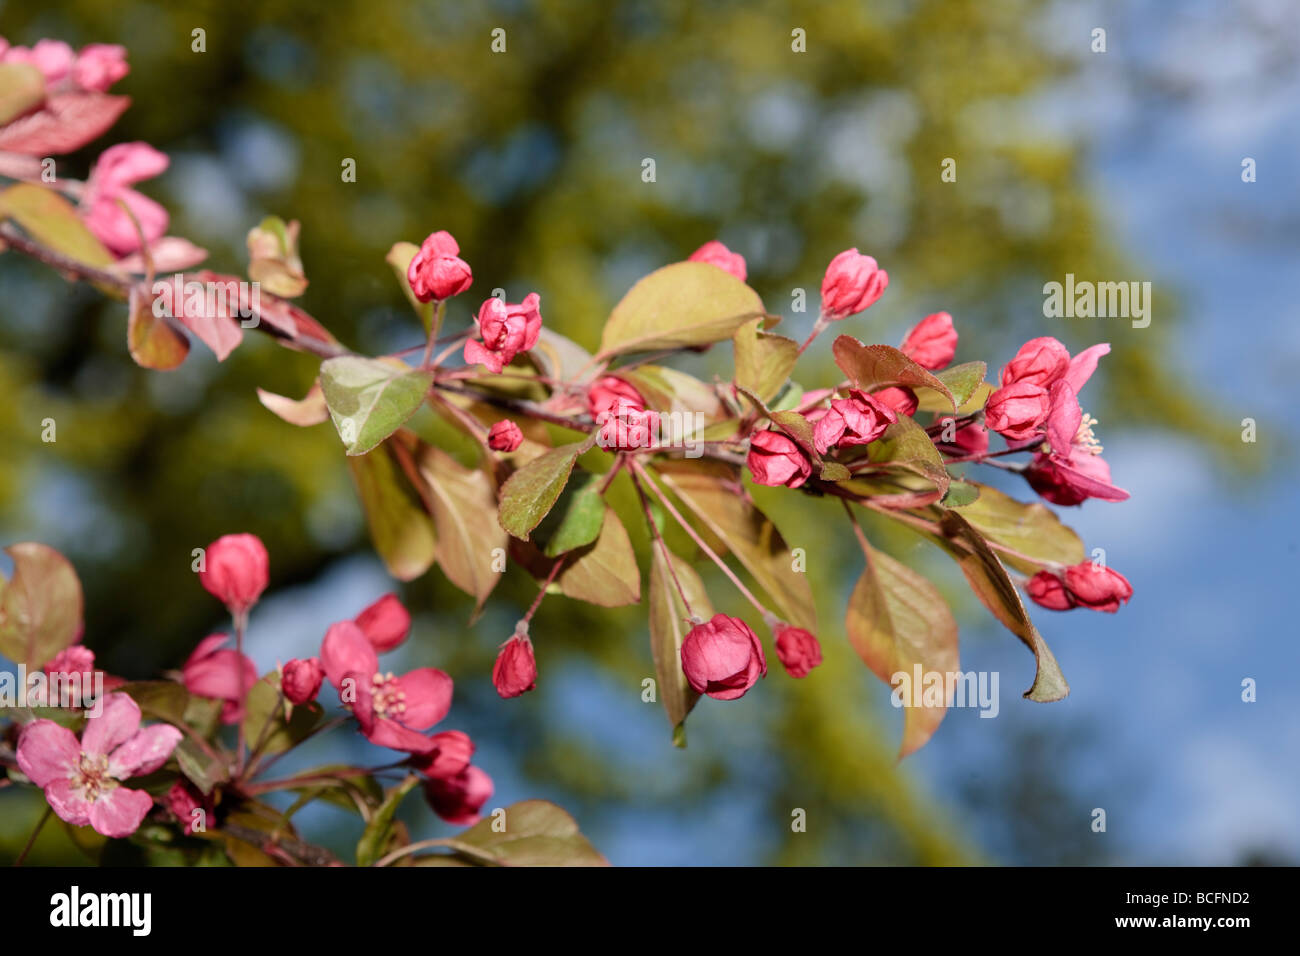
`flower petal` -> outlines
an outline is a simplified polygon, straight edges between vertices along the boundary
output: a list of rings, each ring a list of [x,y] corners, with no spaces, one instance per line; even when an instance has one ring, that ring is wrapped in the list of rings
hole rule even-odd
[[[370,729],[364,734],[372,743],[392,749],[412,753],[427,753],[435,749],[437,744],[429,737],[407,728],[388,718],[380,718],[374,722]]]
[[[73,733],[51,720],[41,719],[33,722],[24,729],[18,743],[17,762],[22,772],[38,786],[44,788],[56,779],[65,778],[76,768],[81,752],[81,745]]]
[[[74,790],[70,781],[67,777],[54,780],[44,787],[44,793],[48,804],[61,819],[71,824],[79,826],[87,825],[90,821],[91,804],[81,794],[81,790]]]
[[[1110,347],[1108,343],[1101,343],[1084,350],[1072,358],[1063,379],[1073,390],[1077,394],[1095,371],[1099,358],[1104,355],[1109,353]]]
[[[101,716],[89,718],[82,736],[82,749],[85,753],[95,755],[108,754],[135,735],[140,726],[141,712],[137,703],[126,694],[116,693],[106,696]]]
[[[447,673],[435,668],[421,668],[410,672],[396,680],[405,697],[406,709],[403,714],[403,723],[409,727],[422,730],[432,726],[442,720],[450,709],[453,693],[453,680]]]
[[[121,838],[131,835],[136,831],[154,803],[152,797],[144,791],[118,787],[100,796],[90,805],[89,822],[95,830],[106,837]]]
[[[375,650],[361,629],[353,621],[343,621],[331,625],[323,640],[320,655],[320,659],[327,677],[337,690],[342,690],[342,679],[349,674],[359,675],[367,681],[378,671],[378,658]]]
[[[150,773],[165,764],[182,737],[182,732],[176,727],[166,724],[156,724],[140,731],[110,754],[108,770],[110,774],[119,780],[138,775]]]

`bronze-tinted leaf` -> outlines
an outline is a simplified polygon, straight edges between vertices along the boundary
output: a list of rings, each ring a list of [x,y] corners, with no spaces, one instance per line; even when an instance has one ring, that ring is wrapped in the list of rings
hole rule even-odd
[[[926,387],[943,395],[949,410],[955,410],[957,404],[947,385],[933,374],[916,363],[899,350],[885,345],[867,345],[849,335],[840,335],[833,344],[833,352],[836,363],[857,387],[870,391],[889,386]]]
[[[23,542],[4,549],[13,561],[13,576],[7,582],[0,576],[0,654],[31,669],[38,669],[57,654],[78,640],[83,628],[83,595],[80,582],[71,563],[55,549],[41,543]]]
[[[652,545],[649,591],[649,624],[658,695],[674,733],[674,742],[683,741],[682,727],[686,718],[700,696],[687,682],[681,663],[681,646],[691,626],[688,620],[692,613],[705,621],[714,615],[713,607],[700,578],[688,562],[669,552],[666,560],[662,547]],[[690,604],[687,609],[678,590],[678,583]]]
[[[347,458],[365,514],[375,548],[391,574],[402,581],[412,580],[423,574],[435,560],[436,542],[432,520],[418,493],[395,458],[393,450],[387,442],[366,455]],[[390,442],[404,442],[407,455],[413,442],[405,433],[398,433]]]
[[[422,449],[419,460],[420,473],[429,488],[437,539],[436,553],[439,565],[452,583],[475,599],[475,616],[480,611],[486,599],[501,578],[501,574],[495,569],[496,559],[494,552],[504,555],[508,542],[507,535],[493,517],[496,506],[496,490],[492,479],[483,471],[464,467],[449,455],[435,447],[427,446]]]

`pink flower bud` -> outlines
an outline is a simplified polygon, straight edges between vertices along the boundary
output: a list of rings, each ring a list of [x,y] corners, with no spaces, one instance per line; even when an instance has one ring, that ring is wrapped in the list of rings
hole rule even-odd
[[[282,690],[287,700],[296,705],[304,704],[316,698],[322,684],[324,673],[323,667],[318,659],[313,657],[306,659],[292,659],[284,665],[281,684]]]
[[[621,407],[629,407],[643,410],[646,406],[644,398],[636,388],[624,380],[615,376],[604,376],[595,380],[588,389],[587,396],[588,405],[593,416],[597,416],[604,412],[616,410]]]
[[[899,386],[890,386],[871,393],[876,401],[892,410],[899,416],[909,416],[916,412],[919,405],[919,401],[915,393],[911,388]]]
[[[395,594],[390,593],[384,595],[366,608],[355,618],[354,622],[377,652],[386,652],[399,646],[408,636],[411,625],[411,618],[409,613]]]
[[[940,312],[926,317],[908,333],[901,346],[902,352],[923,368],[934,370],[945,368],[953,359],[958,339],[950,313]]]
[[[431,778],[425,782],[424,792],[429,805],[440,818],[453,825],[468,826],[478,822],[480,809],[492,795],[493,785],[491,778],[482,770],[473,766],[468,766],[460,774],[450,778]]]
[[[1070,365],[1070,355],[1065,346],[1054,337],[1040,337],[1029,340],[1020,348],[1015,356],[1001,371],[1001,383],[1004,387],[1019,383],[1033,384],[1046,389],[1066,373]]]
[[[652,447],[659,424],[659,416],[657,412],[624,403],[606,409],[595,417],[600,429],[598,435],[598,444],[601,448],[625,451]]]
[[[506,699],[516,697],[535,688],[537,671],[532,644],[526,634],[517,632],[502,646],[493,668],[492,679],[499,695]]]
[[[418,299],[423,302],[446,300],[468,289],[472,284],[472,272],[469,265],[459,257],[459,245],[447,231],[437,231],[425,239],[419,251],[412,259],[408,267],[407,278],[412,290]]]
[[[883,294],[888,284],[888,274],[878,267],[875,258],[861,254],[854,248],[840,253],[830,263],[825,273],[821,287],[822,315],[829,320],[840,320],[869,308]]]
[[[499,373],[518,353],[527,351],[535,345],[540,334],[542,322],[539,306],[540,299],[537,293],[530,293],[521,304],[508,304],[493,296],[483,303],[476,320],[482,341],[470,339],[464,347],[464,359],[471,365],[482,364],[494,373]]]
[[[778,624],[774,632],[776,653],[779,659],[789,675],[795,678],[805,678],[812,669],[822,663],[822,652],[817,638],[809,631],[784,624]]]
[[[956,430],[954,444],[962,455],[984,455],[989,449],[989,438],[987,428],[977,423],[973,422]]]
[[[493,424],[488,432],[488,444],[491,449],[500,452],[513,452],[518,448],[523,439],[522,431],[514,421],[504,419]]]
[[[814,444],[819,454],[825,455],[832,447],[845,447],[869,444],[879,438],[891,424],[897,422],[898,416],[894,410],[874,396],[859,389],[851,389],[848,398],[832,401],[830,409],[817,420],[814,430]]]
[[[1121,574],[1109,568],[1086,561],[1077,565],[1066,568],[1064,574],[1065,586],[1079,605],[1108,613],[1116,613],[1122,603],[1126,603],[1132,597],[1133,589],[1129,581]]]
[[[468,734],[460,731],[444,731],[432,735],[433,749],[427,753],[413,755],[411,760],[412,766],[424,775],[434,778],[448,779],[456,777],[468,767],[476,748]]]
[[[108,44],[89,44],[80,51],[72,68],[73,82],[84,90],[104,92],[129,73],[129,66],[126,61],[126,50],[124,46]]]
[[[722,269],[742,281],[746,281],[747,273],[746,263],[742,255],[730,251],[724,244],[716,240],[705,243],[689,256],[689,261],[704,262]]]
[[[1026,593],[1034,602],[1047,609],[1059,611],[1068,610],[1076,606],[1061,577],[1049,571],[1040,571],[1031,578],[1026,586]]]
[[[696,691],[720,700],[732,700],[743,696],[767,670],[766,661],[761,643],[755,634],[743,620],[718,613],[709,621],[695,625],[687,635],[681,647],[682,668],[690,686]]]
[[[193,812],[198,809],[205,809],[205,797],[186,781],[178,780],[163,797],[161,801],[183,826],[184,835],[190,835],[194,832],[199,819]]]
[[[1026,382],[1020,382],[994,390],[985,406],[985,420],[988,427],[1009,439],[1017,441],[1028,439],[1035,435],[1046,420],[1051,407],[1048,391],[1039,385]]]
[[[762,485],[796,488],[804,484],[812,472],[811,462],[797,444],[787,436],[775,430],[755,431],[751,436],[747,463],[755,482]]]
[[[205,550],[204,569],[199,572],[199,581],[205,589],[224,603],[233,615],[245,612],[255,604],[267,585],[269,573],[269,560],[267,552],[259,538],[251,534],[243,533],[226,535],[216,540]]]

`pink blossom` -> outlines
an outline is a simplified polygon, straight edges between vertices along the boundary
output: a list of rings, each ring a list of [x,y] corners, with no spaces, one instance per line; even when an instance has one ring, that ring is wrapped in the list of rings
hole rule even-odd
[[[135,832],[154,803],[149,793],[124,787],[121,781],[155,771],[165,763],[181,739],[181,730],[163,723],[140,729],[141,711],[135,701],[123,694],[112,694],[105,700],[101,716],[88,718],[80,741],[71,731],[48,719],[35,720],[22,731],[17,750],[17,761],[22,772],[44,791],[48,804],[61,819],[76,826],[89,825],[105,837],[122,838]]]
[[[487,441],[490,448],[495,451],[508,453],[516,450],[522,442],[523,438],[522,431],[514,421],[508,419],[504,419],[493,424],[489,430]]]
[[[227,724],[237,723],[242,719],[244,711],[244,697],[258,679],[256,667],[251,659],[234,649],[222,647],[229,639],[227,635],[218,633],[209,636],[200,642],[182,667],[183,684],[193,694],[223,701],[220,720]]]
[[[41,39],[31,48],[20,46],[9,47],[3,54],[3,63],[32,65],[43,74],[47,87],[54,87],[67,76],[73,67],[76,57],[71,47],[66,42],[50,39]]]
[[[872,392],[873,398],[879,403],[891,409],[900,416],[909,416],[916,412],[920,402],[914,391],[906,386],[889,386]]]
[[[482,341],[471,339],[465,344],[464,357],[468,364],[482,364],[494,373],[499,373],[518,353],[527,351],[535,345],[540,334],[542,319],[539,308],[540,298],[537,293],[529,293],[521,304],[508,304],[495,297],[483,302],[476,320]]]
[[[264,545],[257,536],[246,533],[223,535],[205,549],[203,570],[199,572],[200,583],[208,592],[222,601],[233,614],[237,615],[245,612],[254,606],[269,582],[269,558]]]
[[[1113,485],[1108,464],[1101,458],[1102,448],[1093,431],[1096,420],[1082,412],[1070,383],[1063,379],[1053,385],[1050,394],[1051,409],[1046,424],[1047,442],[1034,456],[1023,475],[1031,486],[1050,502],[1066,506],[1078,504],[1090,497],[1110,501],[1121,501],[1130,497],[1128,492]]]
[[[860,254],[855,247],[840,253],[834,257],[826,270],[821,287],[821,314],[827,320],[840,320],[869,308],[883,294],[888,284],[888,274],[879,268],[874,258]]]
[[[747,276],[746,260],[739,254],[732,252],[721,241],[714,240],[705,243],[689,256],[689,261],[704,262],[718,267],[731,274],[743,282]]]
[[[767,670],[766,660],[760,640],[743,620],[718,613],[709,621],[695,625],[684,639],[681,649],[682,668],[690,686],[696,691],[720,700],[732,700],[743,696]]]
[[[135,252],[141,248],[141,233],[146,243],[153,243],[165,234],[169,221],[168,212],[160,204],[129,187],[137,182],[160,175],[169,166],[168,156],[142,142],[116,144],[102,153],[91,172],[82,201],[82,216],[88,228],[115,254],[121,256]],[[130,211],[130,216],[119,204],[119,199]]]
[[[536,687],[537,670],[532,643],[526,634],[516,632],[501,648],[492,670],[492,681],[499,695],[506,699],[518,696]]]
[[[489,775],[475,766],[468,766],[454,777],[442,778],[431,778],[424,783],[424,792],[429,805],[440,818],[453,825],[470,826],[480,819],[479,811],[493,793],[493,784]]]
[[[323,641],[320,656],[327,678],[340,693],[341,701],[352,710],[364,735],[374,744],[412,753],[427,753],[436,747],[429,737],[420,733],[443,719],[450,710],[454,681],[444,672],[434,668],[419,668],[397,678],[390,672],[381,674],[375,648],[355,623],[346,621],[334,624],[328,630]]]
[[[472,284],[472,272],[469,265],[459,257],[459,245],[447,231],[438,231],[428,236],[408,266],[407,278],[412,290],[421,302],[442,301],[467,290]]]
[[[951,315],[946,312],[938,312],[927,316],[910,331],[902,342],[901,351],[923,368],[935,370],[944,368],[953,360],[958,339]]]
[[[817,420],[814,430],[814,444],[819,454],[825,455],[832,447],[848,447],[868,444],[881,436],[890,425],[897,422],[898,416],[896,412],[877,397],[858,389],[851,389],[848,398],[832,401],[828,412]]]
[[[1060,575],[1045,570],[1037,573],[1026,583],[1026,593],[1034,602],[1047,609],[1060,611],[1070,609],[1076,606],[1073,598],[1066,588]]]
[[[1134,593],[1132,586],[1125,576],[1109,568],[1087,561],[1064,569],[1065,586],[1080,606],[1108,613],[1116,613],[1121,605],[1129,600]]]
[[[444,779],[456,777],[468,767],[475,751],[475,746],[469,736],[463,732],[452,730],[433,734],[430,738],[434,748],[426,753],[416,754],[411,758],[411,765],[426,776]]]
[[[812,474],[812,463],[796,443],[783,433],[773,430],[755,431],[751,437],[747,464],[755,482],[762,485],[796,488],[804,484]]]
[[[1032,438],[1046,421],[1051,406],[1047,390],[1040,386],[1029,382],[1017,382],[997,389],[989,396],[985,408],[985,420],[988,427],[1011,440],[1020,441]]]
[[[780,623],[774,630],[775,646],[778,658],[790,676],[796,678],[805,678],[812,669],[822,663],[822,651],[817,639],[810,631]]]
[[[324,672],[319,660],[315,657],[306,659],[292,659],[284,665],[282,674],[281,687],[286,699],[293,705],[302,705],[316,698],[323,680]]]
[[[647,406],[640,392],[624,379],[614,376],[604,376],[595,380],[589,387],[587,393],[588,405],[593,416],[598,416],[604,412],[612,411],[622,406],[643,409]]]

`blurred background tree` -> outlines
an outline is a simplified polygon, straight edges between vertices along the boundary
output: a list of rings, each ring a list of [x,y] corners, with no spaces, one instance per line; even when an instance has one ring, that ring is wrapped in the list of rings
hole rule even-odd
[[[1025,108],[1079,65],[1040,39],[1042,5],[1031,0],[862,3],[523,0],[470,4],[377,0],[156,3],[73,1],[3,7],[3,36],[27,45],[44,36],[127,45],[133,72],[116,88],[135,100],[110,140],[145,140],[172,156],[170,172],[145,188],[173,211],[172,231],[209,248],[211,268],[242,272],[245,233],[267,213],[300,220],[309,288],[300,302],[348,345],[372,353],[417,345],[420,333],[383,258],[392,242],[450,229],[476,273],[472,301],[453,302],[448,330],[469,322],[468,308],[500,285],[513,301],[536,289],[549,327],[591,346],[610,307],[638,276],[717,237],[748,258],[750,281],[797,339],[815,316],[791,311],[795,289],[805,290],[813,313],[824,263],[849,245],[876,256],[892,275],[889,295],[845,332],[891,344],[928,311],[950,310],[963,337],[957,359],[987,358],[995,371],[1027,336],[1056,333],[1073,349],[1085,340],[1042,327],[1041,283],[1064,276],[1128,278],[1143,273],[1113,246],[1074,141],[1033,122]],[[976,843],[894,758],[896,743],[885,692],[843,642],[842,607],[862,557],[821,504],[790,495],[759,496],[792,543],[808,547],[828,661],[805,682],[774,673],[741,703],[696,710],[687,752],[673,751],[661,713],[640,701],[640,679],[652,673],[644,609],[607,611],[549,598],[533,625],[541,670],[538,692],[503,704],[487,680],[493,654],[535,592],[530,578],[512,570],[476,626],[466,626],[471,604],[436,571],[399,590],[417,616],[412,658],[447,668],[459,681],[452,719],[489,749],[500,800],[552,796],[576,814],[597,846],[626,848],[614,862],[662,862],[657,834],[696,832],[695,862],[947,863],[984,858]],[[380,581],[335,434],[326,426],[300,431],[259,406],[254,387],[299,396],[315,375],[315,362],[252,337],[220,366],[200,347],[176,373],[139,370],[125,351],[125,310],[12,255],[0,258],[0,539],[43,539],[71,557],[87,589],[87,642],[111,671],[140,677],[178,664],[221,617],[190,574],[190,551],[231,530],[260,534],[272,555],[272,592],[302,586],[285,620],[318,639],[330,622],[323,594],[351,574]],[[1089,397],[1100,418],[1193,428],[1188,395],[1154,359],[1176,324],[1167,320],[1137,340],[1122,335]],[[986,812],[1018,818],[1015,847],[1037,846],[1035,862],[1087,861],[1089,850],[1055,833],[1061,814],[1018,815],[1018,799],[1072,805],[1068,791],[984,798]],[[263,667],[315,647],[286,645],[255,622],[251,648]],[[833,379],[825,341],[799,371],[806,386]],[[0,857],[22,843],[28,810],[6,814]],[[695,373],[730,375],[729,348],[692,360]],[[947,573],[964,632],[983,614]],[[1036,737],[1020,756],[1049,775],[1053,750]],[[59,164],[69,175],[83,175],[107,139]],[[39,422],[58,421],[58,443],[42,444]],[[791,833],[792,809],[808,811],[808,833]],[[65,858],[66,845],[49,836],[45,859]],[[946,158],[956,160],[957,182],[940,180]],[[491,52],[493,29],[504,29],[506,52]],[[191,51],[193,30],[205,30],[206,53]],[[655,160],[655,182],[642,181],[645,158]],[[355,160],[356,182],[341,177],[344,160]]]

